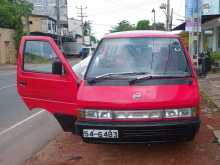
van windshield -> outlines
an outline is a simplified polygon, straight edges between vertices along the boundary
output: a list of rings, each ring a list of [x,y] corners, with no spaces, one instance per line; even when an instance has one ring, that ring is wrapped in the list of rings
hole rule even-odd
[[[123,38],[121,39],[104,39],[101,43],[96,52],[90,64],[87,72],[86,79],[93,78],[103,75],[111,74],[130,73],[148,73],[153,75],[168,76],[190,76],[191,72],[183,49],[178,39],[176,38]]]

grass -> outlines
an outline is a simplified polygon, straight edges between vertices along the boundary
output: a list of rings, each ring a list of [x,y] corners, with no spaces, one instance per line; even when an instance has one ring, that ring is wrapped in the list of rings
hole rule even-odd
[[[41,56],[33,54],[26,53],[24,56],[24,62],[30,64],[46,64],[50,63],[50,59],[47,59]]]

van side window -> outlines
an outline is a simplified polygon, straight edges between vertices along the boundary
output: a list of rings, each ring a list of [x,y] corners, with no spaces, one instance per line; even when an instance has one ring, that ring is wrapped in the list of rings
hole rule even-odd
[[[57,57],[54,51],[49,43],[45,41],[39,41],[35,40],[37,41],[26,41],[23,56],[23,67],[24,71],[42,72],[45,73],[52,73],[52,64],[57,58]]]

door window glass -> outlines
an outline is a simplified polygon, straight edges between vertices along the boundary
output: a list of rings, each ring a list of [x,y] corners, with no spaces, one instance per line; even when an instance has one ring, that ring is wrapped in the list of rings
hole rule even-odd
[[[55,53],[51,46],[48,42],[44,41],[27,41],[25,45],[23,60],[24,64],[23,67],[25,71],[43,72],[46,73],[52,73],[52,66],[53,62],[58,60],[58,58]]]

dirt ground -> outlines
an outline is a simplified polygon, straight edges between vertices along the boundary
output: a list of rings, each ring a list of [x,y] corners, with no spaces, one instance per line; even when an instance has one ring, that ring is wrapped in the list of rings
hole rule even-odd
[[[161,144],[148,145],[144,144],[139,144],[131,145],[133,144],[113,145],[91,144],[87,144],[83,142],[80,138],[69,133],[63,133],[58,136],[55,140],[51,141],[48,145],[35,155],[29,160],[27,160],[26,165],[178,165],[220,165],[220,147],[215,138],[213,134],[213,129],[220,129],[220,114],[211,103],[203,99],[202,104],[202,124],[199,132],[193,142],[183,143]]]

